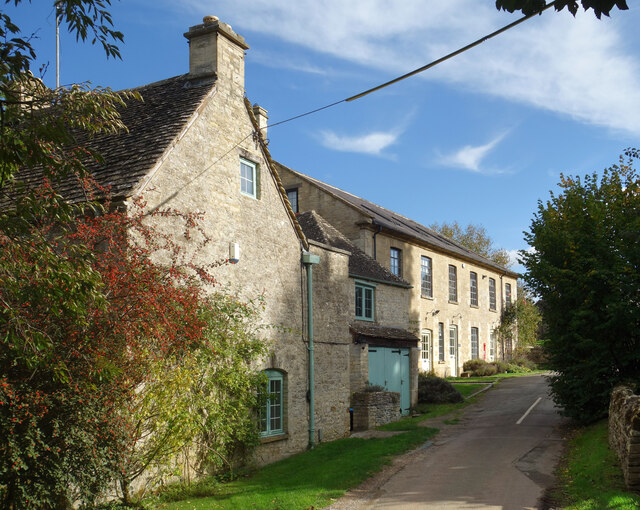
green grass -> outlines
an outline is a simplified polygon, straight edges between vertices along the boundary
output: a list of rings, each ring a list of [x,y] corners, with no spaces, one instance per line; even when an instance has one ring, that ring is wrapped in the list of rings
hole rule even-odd
[[[180,501],[148,501],[146,506],[166,510],[226,510],[235,509],[278,510],[322,508],[343,495],[347,490],[356,486],[391,462],[393,457],[420,446],[437,433],[437,429],[421,426],[421,422],[427,419],[451,413],[468,405],[470,401],[456,404],[421,405],[417,410],[423,414],[416,417],[407,417],[379,428],[379,430],[403,432],[392,437],[367,439],[349,438],[321,444],[313,450],[296,455],[268,466],[251,474],[228,483],[218,483],[207,480],[181,491],[174,491],[174,500],[181,494]]]
[[[405,419],[392,425],[396,426],[385,430],[397,430],[405,432],[391,437],[370,439],[350,438],[322,444],[312,450],[270,465],[250,476],[216,487],[211,497],[191,498],[176,502],[162,504],[156,507],[166,510],[228,509],[239,508],[273,510],[319,508],[329,505],[333,500],[341,496],[349,489],[356,486],[390,462],[393,457],[421,445],[436,433],[437,429],[417,426],[419,419]]]
[[[450,382],[454,383],[463,381],[472,382],[488,382],[499,381],[506,378],[520,377],[524,376],[539,375],[549,373],[544,370],[535,370],[530,372],[524,373],[504,373],[496,374],[491,376],[475,377],[464,378],[456,377],[447,377],[446,379]]]
[[[488,385],[485,383],[471,384],[473,383],[453,383],[452,381],[452,386],[461,393],[463,397],[467,397],[480,390]]]
[[[558,487],[552,492],[556,503],[561,508],[568,510],[627,510],[640,508],[640,495],[631,493],[625,490],[623,476],[615,455],[608,447],[607,432],[607,420],[598,423],[580,430],[576,436],[570,441],[566,458],[559,470],[558,481]]]

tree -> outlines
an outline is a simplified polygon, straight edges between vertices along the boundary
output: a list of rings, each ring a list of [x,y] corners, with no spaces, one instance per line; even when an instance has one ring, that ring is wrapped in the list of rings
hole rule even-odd
[[[148,408],[140,405],[145,396],[164,397],[163,417],[168,417],[172,400],[165,396],[157,374],[175,367],[197,377],[197,383],[181,387],[182,395],[198,395],[194,409],[201,425],[185,434],[158,418],[149,430],[163,432],[168,444],[186,443],[193,439],[211,449],[229,457],[239,445],[254,443],[258,435],[249,410],[255,400],[256,376],[252,361],[263,352],[249,324],[257,322],[249,306],[222,294],[207,295],[207,285],[216,283],[212,272],[216,265],[200,266],[192,263],[194,251],[209,240],[199,225],[200,216],[168,209],[148,212],[141,198],[125,211],[109,201],[109,190],[99,186],[86,171],[87,162],[101,158],[90,149],[91,137],[126,129],[117,112],[134,95],[81,85],[51,90],[29,72],[36,56],[28,40],[5,13],[0,13],[0,507],[10,509],[67,509],[71,501],[91,505],[113,481],[122,479],[149,437],[136,432]],[[113,29],[107,0],[57,0],[54,4],[70,31],[81,40],[92,39],[102,45],[108,57],[117,57],[122,34]],[[214,400],[206,400],[216,390],[245,413],[221,423]],[[173,237],[152,226],[172,221],[179,235],[192,241],[188,255]],[[78,203],[68,203],[64,194],[71,186],[85,197]],[[159,461],[163,455],[147,456],[142,463]]]
[[[517,299],[502,310],[500,324],[495,330],[502,345],[511,345],[513,338],[517,337],[517,341],[516,352],[525,354],[526,350],[536,345],[539,339],[538,334],[540,324],[542,319],[540,311],[533,301],[533,297],[527,288],[522,285],[518,281],[517,295]]]
[[[545,0],[496,0],[496,6],[498,10],[505,10],[511,13],[516,11],[520,11],[525,15],[530,15],[541,11],[547,5]],[[580,3],[585,11],[589,9],[593,9],[594,13],[599,20],[602,14],[609,16],[610,11],[615,7],[621,10],[628,10],[626,0],[581,0]],[[555,0],[553,3],[556,11],[561,11],[566,7],[575,17],[579,7],[579,4],[577,0]]]
[[[600,177],[596,173],[583,177],[561,177],[559,195],[553,193],[546,203],[540,203],[525,238],[535,251],[520,253],[527,271],[524,279],[544,303],[543,311],[547,334],[546,349],[550,358],[550,368],[556,373],[550,378],[554,400],[563,407],[565,414],[583,422],[595,421],[606,414],[610,394],[614,385],[622,381],[640,382],[640,303],[637,298],[640,284],[640,183],[631,158],[625,161],[621,158],[619,165],[608,168]]]
[[[452,223],[443,222],[442,224],[434,223],[428,227],[433,230],[467,248],[475,253],[491,260],[502,267],[509,267],[511,264],[508,253],[503,249],[495,248],[492,240],[483,226],[470,224],[463,228],[456,220]]]

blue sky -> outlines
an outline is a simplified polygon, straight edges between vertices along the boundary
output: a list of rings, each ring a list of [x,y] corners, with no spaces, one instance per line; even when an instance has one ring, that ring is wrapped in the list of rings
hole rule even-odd
[[[560,173],[582,175],[614,165],[626,147],[640,145],[640,3],[629,0],[630,11],[613,10],[611,17],[597,20],[591,11],[573,16],[551,10],[427,72],[371,95],[269,130],[270,150],[277,161],[423,223],[454,221],[484,225],[498,247],[510,250],[526,249],[522,231],[528,229],[539,200],[546,200],[556,187]],[[282,0],[208,1],[128,0],[114,3],[112,11],[117,28],[126,34],[121,61],[106,60],[98,47],[79,46],[67,33],[61,39],[61,84],[86,81],[115,89],[133,87],[188,72],[188,45],[182,34],[210,13],[228,23],[250,44],[246,60],[246,88],[249,99],[267,109],[272,123],[345,98],[421,66],[515,20],[518,15],[495,11],[494,0],[354,0],[298,1]],[[35,32],[39,64],[50,63],[44,78],[48,86],[55,83],[54,16],[48,2],[38,0],[7,11],[28,33]]]

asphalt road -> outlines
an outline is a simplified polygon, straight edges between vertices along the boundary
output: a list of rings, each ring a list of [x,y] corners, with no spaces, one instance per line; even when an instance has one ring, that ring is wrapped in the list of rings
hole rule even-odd
[[[539,508],[539,501],[544,491],[553,481],[552,473],[561,453],[562,439],[556,428],[562,420],[548,394],[548,389],[544,376],[530,376],[504,380],[482,398],[480,402],[467,407],[459,424],[448,428],[435,438],[434,444],[413,456],[410,462],[381,486],[374,499],[365,504],[364,508],[389,510],[434,509],[459,510],[474,509],[491,510],[532,509]]]

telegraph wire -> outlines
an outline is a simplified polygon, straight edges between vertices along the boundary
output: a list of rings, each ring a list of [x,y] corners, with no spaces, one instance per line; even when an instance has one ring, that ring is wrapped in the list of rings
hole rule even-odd
[[[303,113],[266,126],[259,130],[275,127],[322,111],[346,102],[351,102],[410,77],[425,71],[486,41],[504,32],[537,15],[541,15],[544,11],[553,6],[555,2],[551,1],[536,12],[526,15],[515,21],[467,45],[444,56],[410,72],[360,93]],[[234,150],[256,132],[252,132],[237,142],[227,151],[210,164],[186,185],[190,184],[200,177]]]
[[[403,75],[379,85],[357,94],[321,107],[269,125],[262,129],[278,126],[321,111],[346,102],[351,102],[403,80],[425,71],[451,58],[469,50],[498,35],[526,21],[535,16],[540,15],[546,10],[554,5],[555,1],[551,1],[539,10],[533,13],[526,15],[515,21],[489,34],[484,36],[469,44],[423,66]]]

